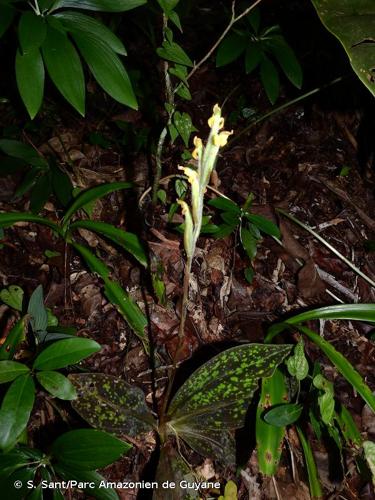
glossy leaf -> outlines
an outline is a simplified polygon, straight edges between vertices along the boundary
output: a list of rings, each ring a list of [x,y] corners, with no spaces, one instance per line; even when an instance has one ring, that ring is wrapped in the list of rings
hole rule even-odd
[[[138,109],[137,101],[128,75],[121,61],[115,52],[104,42],[94,34],[87,32],[73,32],[72,36],[82,56],[89,67],[92,74],[101,87],[113,98],[119,102],[134,109]]]
[[[164,40],[162,47],[157,49],[157,54],[162,58],[185,66],[192,67],[193,64],[190,58],[182,48],[181,46],[176,43],[172,41]]]
[[[303,405],[301,404],[289,403],[291,404],[281,404],[276,406],[272,408],[264,415],[264,419],[267,423],[277,427],[284,427],[293,423],[297,421],[301,415],[303,410]]]
[[[59,233],[59,227],[48,219],[29,213],[15,212],[8,212],[6,213],[0,213],[0,227],[10,226],[17,222],[32,222],[48,226],[55,231]]]
[[[113,12],[122,12],[130,10],[142,5],[148,1],[146,0],[58,0],[53,4],[52,11],[62,8],[73,8],[96,11]]]
[[[81,417],[85,419],[90,425],[99,429],[119,435],[125,434],[134,437],[141,433],[151,431],[155,425],[155,421],[146,404],[143,392],[138,387],[133,386],[118,378],[103,374],[73,374],[68,376],[76,388],[79,397],[71,403],[73,407]]]
[[[5,288],[0,291],[0,300],[12,308],[20,312],[22,311],[22,306],[23,302],[24,292],[22,288],[16,285],[11,285],[7,288]]]
[[[0,139],[0,149],[6,154],[13,157],[23,160],[27,163],[35,167],[44,169],[48,169],[48,164],[46,160],[40,156],[38,152],[34,148],[29,145],[22,142],[16,140],[6,139]]]
[[[251,261],[255,258],[257,250],[257,241],[248,229],[247,229],[242,226],[240,232],[241,242],[248,256]]]
[[[364,84],[370,91],[375,96],[374,62],[375,58],[374,27],[375,5],[373,0],[331,0],[328,2],[325,0],[311,0],[316,9],[323,24],[340,42],[344,48],[348,56],[353,69]]]
[[[281,234],[279,229],[273,222],[266,218],[262,216],[254,214],[248,213],[245,214],[245,215],[247,219],[262,231],[262,232],[271,236],[275,236],[276,238],[280,238]]]
[[[148,340],[145,331],[147,324],[147,319],[137,304],[133,301],[129,295],[120,285],[120,284],[110,279],[110,272],[106,265],[101,261],[86,247],[75,243],[73,243],[74,248],[80,253],[85,260],[91,271],[96,273],[103,279],[105,286],[105,293],[107,297],[117,309],[144,344],[146,351],[148,351]]]
[[[24,54],[27,54],[31,51],[33,51],[40,48],[45,39],[46,35],[46,24],[44,18],[35,14],[33,11],[28,11],[21,14],[18,30],[18,36],[23,55]]]
[[[46,39],[42,46],[42,52],[44,61],[49,75],[55,85],[67,101],[84,117],[85,112],[85,83],[83,69],[77,52],[73,45],[65,34],[50,26],[48,26]]]
[[[79,362],[94,353],[99,351],[101,347],[98,343],[90,339],[81,338],[75,337],[76,338],[65,339],[55,342],[43,350],[34,361],[33,368],[40,370],[53,370],[62,368]]]
[[[285,425],[276,426],[265,420],[265,411],[275,405],[279,405],[288,401],[288,393],[283,373],[277,368],[274,373],[270,378],[262,380],[262,385],[260,398],[257,409],[256,420],[256,439],[259,468],[262,474],[271,476],[276,474],[282,451],[282,443],[285,433]]]
[[[41,371],[36,373],[36,377],[41,386],[49,392],[53,396],[63,400],[74,400],[77,396],[76,390],[73,385],[69,380],[69,379],[60,373],[55,371]]]
[[[98,38],[115,52],[122,55],[126,55],[126,50],[121,40],[106,26],[93,17],[85,15],[79,12],[69,11],[63,11],[65,12],[58,13],[53,16],[59,19],[69,32],[74,33],[88,33]]]
[[[117,460],[131,449],[131,445],[105,432],[94,429],[80,429],[67,432],[56,439],[52,445],[51,450],[52,455],[55,456],[59,463],[81,470],[94,470],[105,467],[113,462]]]
[[[0,410],[0,449],[6,450],[13,446],[22,432],[26,427],[33,407],[35,396],[35,388],[34,383],[30,375],[24,374],[13,381],[5,395]]]
[[[21,375],[28,373],[30,370],[25,364],[14,361],[9,361],[5,360],[0,362],[0,384],[12,381]]]
[[[42,332],[46,331],[48,324],[48,314],[44,304],[43,290],[42,285],[39,285],[34,291],[31,296],[29,301],[28,308],[28,313],[30,316],[30,321],[32,328],[34,332],[42,331]]]
[[[22,55],[18,49],[16,56],[16,62],[15,66],[17,86],[21,97],[32,120],[37,114],[41,106],[43,99],[45,75],[43,60],[39,49],[34,49],[28,51]],[[30,85],[30,81],[32,81],[33,85]]]
[[[137,235],[117,228],[111,224],[96,221],[82,220],[83,221],[78,221],[71,225],[71,231],[75,228],[83,228],[101,234],[120,246],[133,255],[143,266],[147,267],[147,257],[144,249]]]
[[[262,61],[260,65],[260,74],[261,80],[266,92],[268,98],[272,105],[275,103],[279,95],[279,90],[280,88],[278,72],[273,63],[267,56],[263,55]]]
[[[26,323],[26,317],[19,319],[12,328],[7,335],[3,343],[0,347],[0,360],[7,360],[12,359],[17,349],[19,344],[25,339]]]
[[[217,449],[227,450],[227,446],[223,446],[230,436],[228,431],[242,426],[247,409],[253,394],[257,388],[259,379],[271,376],[278,364],[282,362],[290,351],[291,346],[285,345],[272,345],[251,344],[234,347],[219,354],[195,371],[177,392],[169,406],[168,413],[170,419],[167,423],[167,432],[173,435],[176,433],[194,449],[205,456],[215,456]]]
[[[78,194],[72,204],[67,211],[65,215],[62,223],[66,226],[69,221],[76,211],[82,208],[89,203],[97,200],[115,191],[131,188],[132,184],[128,182],[116,182],[110,183],[102,184],[86,190]]]
[[[218,49],[216,57],[216,67],[220,67],[228,64],[234,61],[239,58],[241,54],[245,51],[248,41],[246,37],[239,35],[235,33],[231,33],[222,41]]]
[[[263,52],[258,44],[253,43],[248,45],[246,49],[245,56],[245,70],[247,74],[251,73],[252,71],[258,67],[262,60],[263,56]]]
[[[276,58],[283,71],[286,76],[294,86],[300,89],[302,85],[303,76],[302,69],[293,51],[290,46],[286,43],[283,38],[279,43],[274,43],[272,49],[272,53]]]
[[[300,441],[302,448],[307,469],[311,496],[312,500],[321,500],[323,497],[323,492],[320,483],[317,468],[314,457],[313,452],[309,443],[301,429],[297,425],[297,430]]]
[[[115,489],[111,488],[106,488],[100,487],[100,484],[108,482],[104,477],[95,471],[81,470],[74,467],[68,467],[67,465],[58,463],[54,465],[54,470],[58,476],[67,481],[73,480],[88,486],[85,490],[88,495],[99,500],[119,500],[118,494],[117,494]]]
[[[209,205],[222,210],[235,213],[237,215],[241,214],[241,210],[239,206],[231,200],[227,198],[223,197],[218,197],[208,201],[208,205]]]

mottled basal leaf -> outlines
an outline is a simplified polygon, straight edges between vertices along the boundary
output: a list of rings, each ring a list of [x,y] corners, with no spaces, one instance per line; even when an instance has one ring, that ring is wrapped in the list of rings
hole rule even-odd
[[[348,55],[353,69],[372,94],[375,95],[375,39],[374,34],[375,4],[374,0],[312,0],[322,22],[329,31],[340,41]]]
[[[69,375],[69,378],[76,388],[78,396],[76,400],[71,403],[76,412],[91,425],[99,429],[119,435],[124,435],[135,436],[141,433],[151,431],[155,425],[155,421],[146,404],[144,395],[141,389],[130,385],[124,381],[118,378],[103,374],[91,374],[90,373]]]
[[[159,488],[154,490],[153,500],[192,500],[200,498],[199,491],[188,489],[183,489],[179,487],[180,482],[184,480],[192,482],[194,479],[190,470],[186,463],[182,459],[176,450],[172,443],[168,442],[162,447],[155,478],[159,485],[166,481],[170,481],[172,480],[177,484],[176,488],[171,488],[165,489]]]
[[[210,431],[213,431],[212,440],[216,441],[219,431],[228,431],[242,426],[247,409],[260,378],[270,377],[279,363],[283,361],[292,348],[288,345],[272,345],[250,344],[238,346],[220,353],[196,371],[192,375],[177,392],[170,405],[168,412],[170,419],[167,425],[169,433],[180,435],[195,449],[200,448],[206,449]],[[211,445],[216,447],[215,442]]]

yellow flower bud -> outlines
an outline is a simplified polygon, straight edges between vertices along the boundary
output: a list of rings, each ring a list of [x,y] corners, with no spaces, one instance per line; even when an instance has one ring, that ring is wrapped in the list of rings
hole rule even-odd
[[[194,251],[193,230],[193,223],[192,218],[189,207],[186,202],[182,200],[178,200],[178,204],[182,207],[182,212],[185,218],[184,239],[184,246],[187,256],[190,257],[192,256]]]
[[[213,137],[213,141],[214,145],[218,147],[222,147],[226,145],[228,141],[228,137],[233,134],[233,130],[231,131],[223,131],[218,134],[215,134]]]
[[[213,115],[209,118],[208,123],[209,127],[215,131],[221,130],[224,126],[224,119],[221,115],[221,109],[218,105],[216,103],[213,109]]]
[[[198,160],[202,150],[203,145],[202,141],[199,137],[195,136],[193,142],[195,146],[195,148],[192,153],[193,158],[196,160]]]

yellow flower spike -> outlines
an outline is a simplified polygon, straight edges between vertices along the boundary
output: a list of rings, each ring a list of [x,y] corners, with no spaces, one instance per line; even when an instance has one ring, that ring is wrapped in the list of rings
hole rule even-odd
[[[224,118],[221,117],[221,109],[218,104],[215,104],[213,108],[213,112],[212,116],[208,119],[208,124],[211,129],[216,128],[219,130],[224,127]]]
[[[194,221],[197,223],[199,219],[198,210],[200,196],[199,189],[199,179],[197,171],[192,169],[189,167],[178,166],[179,170],[183,170],[188,179],[188,181],[191,185],[191,189],[192,211]]]
[[[233,134],[233,130],[231,131],[223,131],[213,136],[213,141],[214,145],[218,147],[222,147],[226,145],[228,141],[228,137]]]

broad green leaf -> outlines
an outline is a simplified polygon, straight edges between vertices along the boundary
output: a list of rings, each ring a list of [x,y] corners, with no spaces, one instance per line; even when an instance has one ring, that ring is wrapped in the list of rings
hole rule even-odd
[[[272,52],[276,58],[283,71],[286,76],[294,86],[300,89],[302,85],[303,77],[302,69],[293,51],[290,46],[286,43],[283,37],[280,42],[276,43],[274,41],[272,48]]]
[[[177,95],[186,100],[191,100],[192,98],[190,91],[187,85],[183,83],[181,83],[177,88],[176,93]]]
[[[34,291],[31,296],[29,301],[27,313],[31,316],[30,321],[33,331],[36,332],[40,331],[42,332],[46,331],[48,324],[48,316],[47,311],[44,305],[43,289],[41,284]]]
[[[4,360],[6,361],[0,361],[0,384],[12,381],[19,376],[27,373],[30,371],[28,367],[22,363],[14,361],[10,361]]]
[[[184,82],[186,86],[188,83],[187,78],[188,72],[186,67],[181,65],[176,64],[174,67],[170,67],[168,71],[169,71],[169,73],[175,76]]]
[[[244,421],[245,415],[253,394],[257,388],[259,379],[271,376],[278,364],[282,362],[290,351],[291,346],[285,345],[272,345],[250,344],[238,346],[220,353],[194,372],[178,391],[172,400],[168,409],[169,420],[166,425],[169,434],[178,436],[185,440],[190,446],[201,453],[207,453],[207,447],[212,446],[213,453],[205,456],[215,456],[216,450],[226,437],[228,431],[241,427]]]
[[[0,449],[6,450],[13,446],[24,429],[26,428],[34,402],[35,396],[35,388],[33,380],[29,374],[24,374],[13,381],[5,395],[0,410]]]
[[[281,404],[271,408],[264,416],[264,419],[267,423],[277,427],[284,427],[293,423],[297,421],[301,415],[303,410],[303,404],[289,403],[291,404]]]
[[[196,130],[192,123],[191,118],[189,114],[185,112],[181,113],[176,111],[173,118],[175,127],[182,138],[186,147],[190,146],[189,145],[189,139],[191,134],[193,130]]]
[[[263,52],[260,47],[259,44],[252,43],[247,46],[245,54],[245,70],[247,74],[251,73],[255,68],[259,66],[263,57]]]
[[[13,225],[14,223],[21,222],[26,222],[24,221],[38,223],[42,225],[45,225],[57,232],[60,233],[59,227],[48,219],[29,213],[17,212],[9,212],[7,213],[0,213],[0,227],[4,227]]]
[[[17,321],[16,323],[7,335],[3,343],[0,347],[0,360],[7,360],[12,359],[17,349],[19,344],[25,339],[26,323],[26,318],[24,317]]]
[[[53,456],[57,459],[59,463],[80,470],[94,470],[105,467],[113,462],[117,460],[131,449],[131,445],[105,432],[94,429],[80,429],[67,432],[56,439],[52,445],[51,450]]]
[[[4,303],[20,312],[22,311],[22,306],[23,302],[24,292],[22,288],[16,285],[11,285],[7,288],[5,288],[0,291],[0,300],[4,302]]]
[[[6,139],[0,139],[0,150],[1,150],[8,155],[22,160],[31,165],[43,169],[48,169],[48,164],[46,160],[40,156],[38,152],[34,148],[29,145],[22,142],[16,140]]]
[[[375,486],[375,443],[370,441],[363,441],[363,446],[365,457],[369,466],[370,470],[372,474],[372,481]]]
[[[74,400],[77,396],[76,390],[73,385],[67,377],[58,372],[54,371],[41,371],[36,373],[36,377],[38,381],[41,385],[45,389],[51,394],[55,397],[64,400]]]
[[[64,216],[63,223],[66,226],[69,221],[74,214],[76,212],[87,204],[91,202],[95,201],[115,191],[125,189],[132,187],[132,184],[128,182],[116,182],[110,183],[102,184],[86,190],[78,194]]]
[[[164,40],[162,47],[159,47],[156,51],[159,56],[164,59],[186,66],[192,67],[193,64],[190,58],[182,48],[181,46],[176,43],[172,41]]]
[[[11,24],[13,20],[16,11],[15,10],[12,6],[8,5],[4,4],[6,5],[0,5],[0,37],[4,36],[3,35],[7,30]]]
[[[100,483],[106,483],[107,481],[104,477],[95,471],[79,470],[74,467],[69,467],[64,464],[54,464],[54,470],[57,474],[60,477],[66,481],[74,480],[83,485],[87,485],[86,492],[88,496],[93,497],[99,500],[119,500],[118,494],[117,494],[115,489],[111,488],[106,488],[100,487]]]
[[[128,75],[121,61],[116,53],[105,43],[94,34],[87,32],[73,32],[72,35],[74,40],[78,47],[80,52],[94,77],[101,87],[115,100],[134,109],[138,109],[137,101]]]
[[[229,199],[224,197],[218,197],[208,201],[208,205],[212,206],[216,208],[230,212],[232,212],[238,215],[242,212],[240,208],[236,203]]]
[[[52,192],[52,183],[51,174],[52,173],[48,172],[39,176],[30,194],[30,209],[32,213],[37,214],[43,209],[45,204],[47,203],[48,199]]]
[[[126,11],[131,10],[144,4],[148,1],[146,0],[57,0],[53,5],[51,11],[53,11],[62,8],[73,8],[96,11],[113,12],[122,12]]]
[[[240,232],[240,234],[241,242],[248,256],[251,261],[255,258],[257,250],[257,241],[254,237],[249,230],[242,226]]]
[[[240,55],[245,51],[248,41],[246,37],[239,35],[235,33],[231,33],[222,41],[218,49],[216,56],[216,67],[220,67],[228,64],[239,58]]]
[[[259,468],[262,474],[271,476],[276,474],[282,451],[282,443],[285,433],[285,426],[275,426],[264,419],[265,411],[271,407],[283,403],[288,400],[288,393],[283,373],[277,368],[272,376],[269,378],[262,380],[262,385],[260,398],[257,409],[256,420],[256,439]]]
[[[86,247],[73,242],[74,248],[80,253],[92,271],[98,274],[103,279],[105,286],[105,294],[110,301],[117,309],[144,344],[146,351],[148,351],[148,340],[145,331],[147,325],[147,321],[146,317],[138,306],[118,283],[110,279],[110,272],[106,265],[101,261]]]
[[[18,35],[21,48],[24,55],[39,48],[45,40],[46,34],[46,24],[44,18],[35,14],[35,13],[31,11],[27,11],[22,14],[20,18],[18,29]]]
[[[320,483],[317,468],[312,450],[308,440],[306,438],[301,429],[297,426],[296,428],[298,433],[299,438],[302,448],[307,469],[309,482],[310,492],[311,498],[314,500],[318,500],[323,498],[323,492]]]
[[[234,213],[236,212],[230,211],[232,212],[222,212],[220,215],[221,218],[225,223],[234,228],[236,228],[240,222],[240,218],[239,214]]]
[[[81,13],[72,11],[64,11],[64,12],[53,15],[62,22],[69,32],[74,33],[88,33],[98,38],[115,52],[122,55],[126,55],[126,50],[121,40],[106,26],[93,17],[85,15]]]
[[[313,381],[313,385],[318,389],[324,393],[317,397],[321,416],[323,421],[326,425],[330,425],[333,423],[335,402],[334,399],[334,393],[333,384],[326,379],[320,374],[319,374],[314,377]]]
[[[99,351],[101,347],[98,343],[93,340],[89,339],[74,337],[76,338],[68,338],[55,342],[43,350],[34,361],[33,368],[39,370],[53,370],[63,368],[70,365],[75,364],[86,358],[92,354]]]
[[[290,374],[295,377],[300,381],[306,378],[308,374],[309,369],[309,365],[305,355],[304,348],[304,343],[302,338],[296,345],[294,349],[293,355],[288,358],[286,362],[287,367]]]
[[[375,95],[374,63],[375,59],[374,27],[375,3],[371,0],[331,0],[328,2],[325,0],[311,0],[323,24],[340,42],[343,46],[348,56],[354,71],[371,93]]]
[[[52,163],[51,167],[52,175],[52,185],[55,193],[59,201],[63,207],[68,206],[71,202],[73,198],[72,194],[73,190],[73,186],[69,176],[56,165]]]
[[[57,88],[66,100],[84,117],[85,112],[85,84],[84,75],[80,59],[75,48],[66,35],[51,26],[48,26],[46,38],[42,46],[42,51],[44,62],[50,77]]]
[[[266,218],[262,216],[254,214],[248,213],[246,213],[246,218],[257,227],[264,233],[278,238],[282,237],[279,229],[273,222]]]
[[[104,222],[80,220],[74,223],[70,226],[70,230],[77,228],[82,228],[87,229],[90,231],[96,232],[108,238],[123,248],[134,256],[143,266],[147,267],[147,257],[144,249],[137,235],[117,228],[111,224],[104,223]]]
[[[81,417],[85,419],[90,425],[105,431],[119,435],[125,434],[134,437],[142,433],[151,431],[154,427],[156,423],[146,404],[144,394],[138,387],[130,385],[123,380],[115,377],[103,374],[70,374],[69,378],[76,388],[79,397],[71,403],[73,407]]]
[[[43,99],[45,75],[43,60],[39,49],[34,49],[27,52],[22,55],[19,50],[17,50],[16,59],[16,66],[15,64],[17,85],[20,95],[32,120],[36,116],[41,106]],[[30,81],[32,81],[33,85],[30,85]]]
[[[260,75],[262,83],[271,104],[275,103],[279,95],[280,84],[279,83],[279,78],[277,70],[273,63],[267,56],[263,55],[262,61],[260,65]]]

